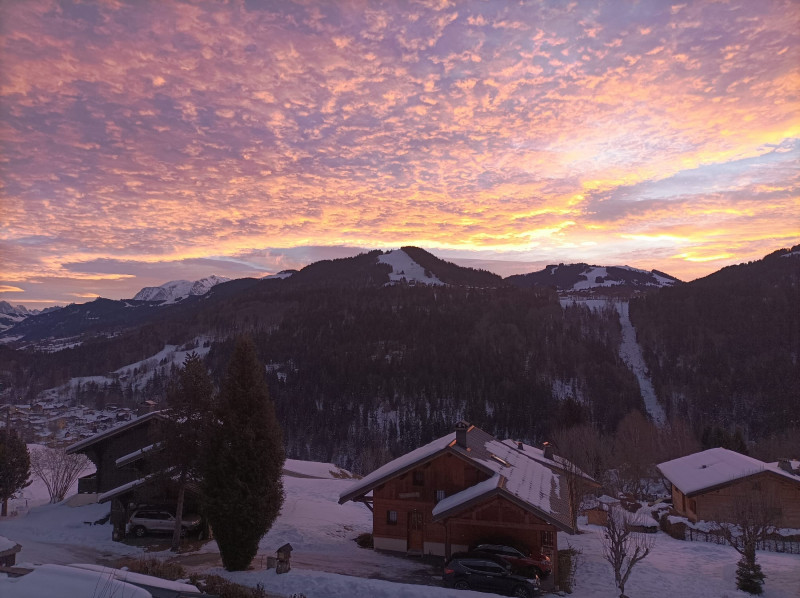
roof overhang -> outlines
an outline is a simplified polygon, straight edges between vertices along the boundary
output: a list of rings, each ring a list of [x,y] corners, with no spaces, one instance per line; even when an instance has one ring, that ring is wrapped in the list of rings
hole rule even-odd
[[[119,425],[100,432],[90,437],[77,442],[67,447],[64,451],[68,454],[78,453],[83,452],[94,445],[102,441],[117,435],[118,434],[138,426],[153,419],[159,419],[164,420],[167,418],[159,411],[155,411],[144,415]]]
[[[433,516],[433,521],[446,521],[446,520],[471,509],[495,497],[501,497],[559,529],[572,535],[576,533],[576,530],[541,510],[535,506],[523,500],[506,490],[503,486],[503,479],[500,484],[484,493],[461,503],[448,510],[438,513]]]
[[[359,486],[354,490],[340,496],[339,500],[339,504],[343,504],[348,501],[352,500],[357,501],[376,488],[397,477],[407,473],[418,467],[434,460],[445,454],[450,454],[457,457],[489,475],[494,475],[493,471],[484,465],[462,454],[462,449],[456,446],[454,441],[442,449],[407,464],[402,467],[387,473],[387,474],[373,481],[366,486]]]
[[[740,482],[746,481],[761,475],[770,475],[777,479],[800,484],[800,478],[793,480],[787,476],[783,476],[769,470],[762,470],[740,477],[735,478],[719,483],[702,488],[697,489],[690,492],[685,492],[662,472],[661,473],[674,486],[680,490],[682,494],[688,498],[695,497],[727,487]]]

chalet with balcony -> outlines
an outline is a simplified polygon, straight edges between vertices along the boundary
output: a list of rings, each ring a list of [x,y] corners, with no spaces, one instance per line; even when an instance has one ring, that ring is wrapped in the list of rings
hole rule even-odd
[[[175,504],[174,496],[156,456],[161,450],[159,439],[160,429],[166,418],[161,412],[155,411],[130,420],[75,443],[66,449],[67,454],[84,453],[96,466],[96,473],[79,479],[78,494],[94,494],[98,502],[112,502],[111,519],[114,526],[114,539],[121,538],[125,532],[125,527],[130,511],[141,503],[167,506]],[[187,497],[187,503],[191,504],[191,499]]]
[[[656,465],[663,476],[671,483],[673,507],[679,514],[694,522],[699,520],[725,522],[735,521],[737,505],[747,502],[753,502],[775,510],[777,527],[800,528],[800,462],[787,460],[771,463],[766,463],[745,455],[723,448],[713,448]]]
[[[510,440],[501,441],[480,429],[460,421],[453,432],[390,462],[358,481],[340,495],[339,504],[352,500],[365,503],[373,512],[373,539],[375,548],[391,551],[446,556],[469,549],[480,543],[500,541],[524,546],[534,553],[538,551],[550,557],[555,568],[557,561],[557,532],[576,533],[571,523],[568,475],[578,475],[587,485],[598,486],[595,481],[552,453]]]

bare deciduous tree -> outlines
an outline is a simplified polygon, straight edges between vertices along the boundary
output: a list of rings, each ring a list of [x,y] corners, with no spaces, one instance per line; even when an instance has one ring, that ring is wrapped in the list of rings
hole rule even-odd
[[[601,539],[603,556],[612,566],[615,576],[615,582],[620,591],[620,598],[625,598],[624,589],[634,566],[650,553],[655,543],[655,535],[639,532],[633,529],[638,521],[622,508],[610,506],[606,523],[603,529]]]
[[[571,524],[573,529],[577,530],[577,519],[579,510],[584,497],[590,490],[593,485],[585,476],[601,473],[603,469],[603,464],[607,458],[607,450],[598,431],[590,425],[582,424],[571,428],[558,430],[554,435],[554,443],[560,455],[554,458],[563,468],[568,494]]]
[[[718,523],[718,531],[725,539],[741,556],[737,569],[737,588],[753,594],[761,594],[764,577],[760,566],[756,561],[756,550],[758,543],[763,541],[776,531],[781,508],[762,491],[757,494],[752,493],[747,496],[737,498],[729,522]]]
[[[89,463],[85,455],[79,454],[66,454],[63,449],[42,447],[34,449],[30,452],[31,471],[42,480],[46,486],[49,494],[51,503],[56,503],[62,501],[71,486],[86,469]]]
[[[614,442],[613,464],[617,471],[619,484],[622,491],[640,498],[646,494],[646,484],[648,479],[657,479],[655,467],[658,457],[658,431],[655,425],[640,412],[635,410],[626,415],[617,427]]]

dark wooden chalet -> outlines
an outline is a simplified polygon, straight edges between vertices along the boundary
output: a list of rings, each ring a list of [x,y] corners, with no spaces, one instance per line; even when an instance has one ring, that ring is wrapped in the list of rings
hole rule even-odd
[[[66,449],[67,454],[84,453],[96,466],[96,472],[79,480],[78,493],[95,493],[99,503],[112,501],[111,519],[114,526],[114,538],[121,538],[125,532],[125,525],[132,510],[142,504],[170,507],[175,505],[175,494],[163,472],[156,456],[160,452],[159,428],[165,420],[164,414],[156,411],[148,413],[73,444]],[[190,512],[193,507],[193,496],[187,495],[187,506],[185,512]]]
[[[376,549],[450,557],[453,552],[469,550],[479,543],[510,543],[525,546],[534,553],[540,551],[551,558],[555,570],[557,562],[557,532],[576,533],[571,524],[568,476],[576,473],[565,461],[541,450],[515,441],[500,441],[476,427],[460,421],[455,431],[386,464],[360,480],[340,495],[340,504],[350,500],[364,502],[373,512],[373,540]],[[596,481],[581,472],[577,472],[587,483],[597,486]]]

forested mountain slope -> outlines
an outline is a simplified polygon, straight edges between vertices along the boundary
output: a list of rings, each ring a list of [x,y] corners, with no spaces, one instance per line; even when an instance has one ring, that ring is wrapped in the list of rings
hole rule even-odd
[[[758,261],[725,268],[709,276],[686,284],[664,289],[631,302],[630,311],[657,392],[669,411],[687,416],[698,427],[716,425],[729,429],[740,425],[755,439],[800,423],[800,379],[800,252],[798,248],[777,251]]]
[[[542,442],[552,429],[570,422],[596,421],[601,428],[612,429],[627,411],[643,407],[636,380],[618,356],[619,323],[613,308],[597,314],[579,305],[562,310],[553,291],[512,288],[479,289],[396,285],[370,289],[329,291],[308,289],[294,293],[284,291],[283,300],[290,304],[277,328],[259,330],[253,334],[261,356],[267,365],[269,386],[286,436],[288,454],[298,458],[322,458],[362,471],[446,433],[459,418],[482,422],[480,427],[500,436]],[[209,355],[211,368],[217,372],[227,361],[232,345],[230,341],[215,344]],[[557,399],[553,387],[571,383],[583,401]],[[371,464],[347,462],[351,455],[363,455]]]

